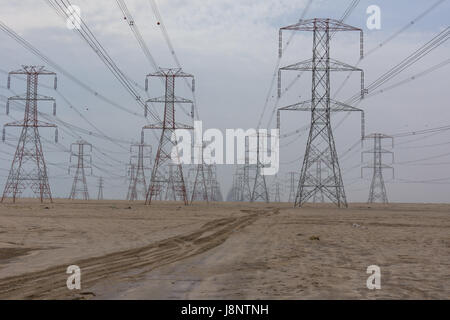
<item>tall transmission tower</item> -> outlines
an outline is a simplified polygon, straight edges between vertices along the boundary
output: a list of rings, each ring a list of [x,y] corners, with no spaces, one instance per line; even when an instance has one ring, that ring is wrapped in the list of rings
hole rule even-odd
[[[392,154],[392,162],[394,162],[394,155],[392,151],[387,150],[382,147],[382,139],[391,139],[393,149],[394,145],[394,137],[383,134],[378,133],[374,133],[364,137],[364,140],[373,140],[373,149],[367,150],[362,152],[361,159],[362,163],[364,158],[364,154],[372,154],[372,162],[367,166],[361,167],[361,177],[363,177],[363,169],[373,169],[373,173],[372,180],[369,193],[368,203],[379,203],[388,204],[388,199],[385,184],[383,176],[383,170],[387,169],[391,169],[394,178],[394,168],[390,166],[383,163],[383,154]]]
[[[251,164],[250,161],[250,137],[246,137],[245,142],[245,163],[243,167],[242,188],[241,193],[242,191],[242,201],[249,202],[251,201],[252,197],[251,181],[250,177],[251,175],[251,171],[256,169],[256,168],[255,164]]]
[[[204,156],[203,157],[205,145],[202,142],[202,145],[198,146],[199,150],[200,158],[200,162],[197,166],[195,172],[195,176],[192,188],[191,203],[195,201],[204,201],[209,202],[209,198],[208,191],[205,169]]]
[[[296,24],[289,26],[280,29],[280,56],[282,52],[282,31],[313,31],[313,58],[279,69],[278,88],[278,96],[281,97],[281,71],[312,71],[312,99],[278,109],[278,129],[280,125],[279,111],[311,111],[311,118],[310,131],[308,139],[295,201],[295,206],[301,206],[317,193],[321,193],[338,206],[348,207],[331,125],[331,112],[356,111],[363,112],[361,110],[331,99],[330,94],[330,79],[331,71],[356,71],[361,72],[361,96],[364,97],[364,75],[363,70],[330,58],[330,41],[333,34],[339,31],[360,31],[360,56],[363,57],[363,31],[333,19],[311,19],[300,21]],[[322,170],[325,175],[317,176],[317,165],[320,161]],[[362,138],[364,128],[362,124]],[[362,123],[364,118],[362,115]]]
[[[167,183],[167,188],[164,190],[166,191],[165,196],[165,200],[168,201],[175,201],[179,200],[180,193],[179,184],[180,178],[178,175],[178,166],[177,164],[169,163],[166,168],[168,169],[166,175],[165,175]],[[186,198],[187,196],[187,187],[186,189]]]
[[[250,136],[245,137],[245,154],[244,159],[237,159],[240,160],[244,160],[244,165],[237,165],[235,173],[233,176],[233,186],[230,192],[228,199],[232,201],[251,202],[253,193],[252,190],[253,183],[256,176],[256,171],[257,167],[256,162],[250,163]],[[251,150],[252,153],[256,153],[256,150]]]
[[[313,197],[313,203],[323,203],[325,202],[324,193],[321,191],[323,190],[320,190],[316,192]],[[318,181],[322,181],[322,177],[323,173],[322,168],[322,164],[319,160],[316,164],[316,177]]]
[[[149,164],[151,163],[151,146],[144,143],[144,140],[142,136],[141,143],[130,145],[130,152],[131,155],[130,160],[130,184],[128,190],[127,200],[132,201],[143,199],[145,199],[147,191],[147,185],[145,175],[145,170],[149,170],[151,168],[145,165],[145,160],[148,160]]]
[[[160,103],[164,104],[164,116],[162,122],[145,126],[142,130],[151,129],[158,129],[162,131],[155,159],[149,188],[146,197],[146,204],[151,204],[152,200],[156,199],[162,193],[164,189],[173,188],[175,199],[173,200],[183,201],[185,205],[189,204],[187,196],[186,187],[183,175],[183,171],[181,162],[170,168],[169,176],[166,175],[164,168],[168,163],[180,162],[171,157],[172,149],[176,146],[176,142],[171,139],[174,134],[176,129],[184,129],[193,130],[192,126],[177,123],[175,117],[175,103],[187,103],[194,104],[191,100],[175,96],[175,86],[177,78],[192,78],[192,88],[195,88],[193,75],[185,73],[180,69],[165,69],[161,68],[158,72],[147,75],[145,89],[148,90],[148,78],[155,77],[163,78],[165,85],[165,96],[156,98],[150,99],[146,103]]]
[[[103,200],[104,198],[103,194],[104,182],[103,177],[99,177],[98,182],[98,191],[97,200]]]
[[[135,190],[134,185],[136,170],[136,164],[132,163],[131,164],[131,160],[130,163],[128,166],[128,168],[127,173],[130,178],[129,180],[130,180],[129,186],[126,199],[128,200],[133,199],[137,199],[136,188]]]
[[[280,181],[279,181],[277,176],[276,175],[275,180],[273,185],[274,189],[273,191],[274,197],[274,198],[273,202],[278,203],[282,202],[281,201],[281,195],[280,193],[281,189],[281,185]]]
[[[76,169],[69,199],[74,200],[76,199],[89,200],[89,195],[86,177],[85,169],[90,169],[92,174],[92,156],[88,153],[92,152],[92,145],[84,140],[80,140],[71,144],[71,149],[70,162],[72,162],[72,158],[76,156],[76,164],[69,166],[69,175],[72,168]],[[90,147],[90,151],[86,151],[86,147]]]
[[[11,80],[11,76],[26,76],[27,88],[26,93],[8,98],[6,109],[9,115],[9,101],[25,101],[25,109],[23,121],[16,121],[5,125],[5,127],[22,127],[21,133],[11,166],[1,201],[2,203],[7,197],[12,197],[14,203],[28,186],[36,196],[39,196],[41,202],[48,198],[52,203],[52,197],[45,160],[39,133],[39,127],[54,128],[57,126],[55,125],[38,120],[38,101],[50,101],[54,102],[53,109],[54,116],[56,113],[56,105],[55,100],[51,97],[45,96],[38,94],[38,84],[39,76],[48,75],[54,76],[54,87],[56,90],[57,82],[56,73],[45,70],[43,66],[22,66],[22,69],[10,72],[8,76],[7,88],[10,89]],[[56,128],[55,138],[56,143],[58,138]],[[3,139],[4,141],[5,128],[3,130]]]
[[[209,200],[215,202],[222,202],[223,200],[223,196],[221,190],[220,185],[217,179],[217,177],[216,166],[212,164],[207,164],[206,166],[205,164],[206,170],[206,185],[207,187]]]
[[[230,201],[236,202],[240,202],[244,201],[243,198],[243,179],[244,175],[243,172],[243,168],[237,168],[234,174],[233,173],[233,178],[232,187],[229,196],[227,200]]]
[[[289,193],[288,202],[293,202],[295,201],[296,193],[295,187],[296,183],[296,177],[297,173],[295,172],[290,172],[288,173],[289,181]]]
[[[252,189],[251,203],[260,200],[269,203],[269,194],[267,186],[265,177],[262,173],[262,169],[264,165],[262,161],[261,148],[263,145],[261,137],[266,138],[270,135],[266,134],[263,134],[258,131],[257,134],[256,158],[256,172],[253,190]],[[249,150],[249,152],[251,151],[253,150]]]
[[[268,134],[263,134],[258,131],[257,133],[256,162],[256,172],[253,190],[252,191],[251,202],[254,202],[260,200],[264,201],[269,204],[269,194],[267,186],[265,177],[262,173],[262,169],[264,165],[262,159],[261,148],[264,144],[261,138],[267,139]]]

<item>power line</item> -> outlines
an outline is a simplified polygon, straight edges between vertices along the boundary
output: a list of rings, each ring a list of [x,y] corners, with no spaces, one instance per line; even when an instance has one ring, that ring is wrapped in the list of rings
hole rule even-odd
[[[53,61],[32,45],[1,21],[0,22],[0,29],[6,33],[10,37],[30,52],[39,58],[43,61],[75,83],[82,88],[87,91],[91,94],[107,103],[112,106],[117,108],[127,113],[138,117],[142,117],[142,116],[122,106],[108,98],[92,88],[92,86],[88,85],[60,66]]]
[[[275,66],[273,75],[265,101],[262,112],[259,119],[257,128],[261,127],[260,126],[266,110],[270,99],[271,93],[274,87],[276,78],[278,73],[278,70],[280,66],[283,53],[285,51],[292,41],[294,36],[295,36],[295,33],[291,33],[290,37],[283,49],[281,45],[279,47],[280,49],[277,61]],[[299,20],[297,21],[299,22],[304,19],[304,18],[308,12],[313,1],[314,0],[309,0],[305,7]],[[281,37],[280,40],[281,42]]]
[[[80,118],[81,118],[104,138],[114,144],[125,150],[129,150],[128,149],[122,146],[118,141],[120,139],[114,139],[109,136],[102,131],[96,126],[79,111],[77,107],[68,100],[58,89],[54,90],[56,91],[58,95],[62,98],[69,107],[71,109],[75,111]],[[50,87],[45,85],[39,84],[40,87],[51,89]],[[8,74],[8,72],[4,70],[0,69],[0,72],[3,73]],[[128,141],[123,140],[122,142],[124,143],[128,143]],[[18,79],[23,80],[22,78],[18,77],[17,76]],[[13,91],[9,89],[12,93]]]
[[[450,36],[450,27],[447,27],[429,41],[422,46],[399,63],[386,72],[381,76],[370,84],[365,88],[370,93],[395,77],[403,71],[422,59],[431,52],[436,49],[448,40]],[[359,103],[362,99],[360,96],[360,91],[346,101],[347,104]]]
[[[378,50],[386,46],[390,42],[396,38],[402,33],[414,25],[423,18],[427,15],[434,9],[441,4],[447,0],[438,0],[438,1],[404,26],[395,32],[386,39],[380,43],[372,49],[367,51],[365,54],[364,59]],[[351,76],[352,73],[349,73],[334,95],[335,98],[340,92],[346,84]],[[357,61],[356,65],[358,67],[362,60],[361,58]]]
[[[116,2],[122,12],[124,16],[124,20],[126,20],[132,31],[142,50],[154,71],[158,71],[158,66],[156,62],[144,40],[135,21],[132,16],[124,0],[116,0]]]
[[[377,94],[385,92],[382,90],[375,92],[371,92],[398,75],[407,68],[408,68],[448,40],[450,33],[450,27],[449,26],[424,45],[410,55],[401,62],[386,72],[367,87],[366,88],[367,91],[364,98],[371,97]],[[422,76],[445,66],[448,62],[444,61],[437,65],[432,67],[429,69],[422,72],[416,76],[411,77],[408,81],[404,80],[400,83],[395,84],[391,87],[397,87],[402,84],[416,80],[418,76]],[[348,99],[345,103],[358,105],[362,100],[358,93]],[[347,112],[343,118],[333,129],[336,129],[347,119],[351,112]]]
[[[173,45],[171,41],[166,27],[164,23],[156,2],[155,0],[149,0],[150,5],[154,14],[158,24],[160,27],[167,45],[177,67],[183,69],[181,64],[176,53]],[[191,84],[187,79],[184,79],[185,83],[192,93],[195,111],[195,116],[198,121],[200,117],[194,83]]]
[[[129,26],[138,42],[141,49],[152,67],[154,72],[156,72],[160,69],[155,59],[150,52],[150,51],[140,32],[137,24],[126,5],[125,1],[121,0],[115,0],[124,17],[124,19]],[[183,106],[180,106],[182,111],[188,116],[191,116],[190,112],[186,111]],[[161,80],[162,84],[164,85],[162,78]],[[152,108],[154,108],[153,104],[151,103]],[[147,90],[144,91],[147,93]],[[192,91],[192,87],[191,88]]]
[[[147,105],[142,99],[139,93],[134,89],[133,85],[114,61],[92,32],[80,15],[75,11],[71,11],[72,4],[67,0],[46,0],[57,12],[57,14],[68,19],[75,17],[80,23],[80,28],[74,28],[78,33],[94,51],[103,63],[104,63],[114,76],[124,88],[133,98],[139,106],[143,108],[157,123],[161,122],[159,116],[154,112]]]

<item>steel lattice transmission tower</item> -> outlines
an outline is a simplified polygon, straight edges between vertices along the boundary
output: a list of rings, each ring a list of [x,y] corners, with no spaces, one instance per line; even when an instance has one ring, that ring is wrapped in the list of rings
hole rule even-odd
[[[204,162],[204,155],[203,157],[204,152],[205,144],[202,143],[201,145],[196,147],[199,149],[200,159],[200,163],[198,164],[194,174],[195,176],[192,188],[191,203],[195,201],[202,201],[209,202],[209,197],[208,192],[207,181],[205,172],[205,168],[206,164]]]
[[[323,194],[322,190],[319,190],[319,191],[315,193],[313,199],[313,203],[324,203],[325,201],[324,192]],[[316,178],[318,181],[322,181],[323,170],[322,169],[322,164],[319,160],[316,164]]]
[[[135,199],[137,199],[136,189],[134,189],[134,185],[136,170],[136,165],[130,161],[130,162],[127,168],[127,174],[130,178],[130,181],[128,190],[126,200]]]
[[[27,87],[26,94],[10,97],[7,102],[7,114],[9,114],[9,101],[25,101],[25,109],[23,121],[16,121],[5,125],[5,127],[22,127],[21,133],[11,166],[1,201],[2,203],[7,197],[12,197],[14,203],[28,186],[34,194],[39,196],[41,202],[48,198],[52,203],[52,197],[45,160],[39,133],[39,127],[54,128],[57,126],[55,125],[38,120],[38,101],[51,101],[54,103],[53,108],[53,113],[56,114],[56,107],[55,100],[51,97],[45,96],[38,94],[38,84],[39,76],[47,75],[54,76],[54,87],[56,90],[57,82],[56,73],[45,70],[43,66],[22,66],[22,69],[10,72],[8,78],[7,88],[10,90],[11,76],[26,76]],[[54,140],[57,142],[57,128]],[[5,134],[5,128],[2,133]]]
[[[146,90],[148,90],[148,82],[149,78],[154,77],[163,78],[165,85],[165,95],[157,98],[149,99],[146,103],[160,103],[164,104],[164,114],[162,122],[145,126],[142,130],[151,129],[157,129],[162,130],[158,148],[155,159],[150,183],[146,198],[146,204],[149,204],[159,196],[165,188],[173,188],[175,200],[182,201],[187,205],[189,204],[187,196],[186,187],[183,175],[183,171],[181,163],[171,167],[169,176],[166,176],[164,168],[169,163],[179,162],[178,159],[172,159],[171,155],[172,149],[176,146],[176,142],[172,140],[172,135],[175,135],[175,129],[184,129],[193,130],[192,126],[177,123],[175,115],[175,103],[185,103],[194,104],[191,100],[175,96],[175,86],[177,78],[192,78],[193,83],[191,88],[194,88],[194,76],[183,72],[180,68],[174,69],[165,69],[161,68],[158,72],[147,75],[146,82]]]
[[[277,111],[311,111],[311,119],[310,130],[305,153],[295,202],[295,206],[301,206],[318,193],[322,194],[338,206],[347,206],[347,202],[331,125],[331,112],[357,111],[361,110],[331,99],[330,94],[330,79],[331,71],[361,71],[361,95],[364,96],[364,75],[363,70],[357,68],[330,58],[330,41],[333,34],[339,31],[359,31],[361,36],[360,51],[361,59],[363,55],[363,34],[362,30],[332,19],[312,19],[308,20],[302,20],[296,24],[289,26],[280,29],[280,58],[282,51],[282,32],[286,30],[291,31],[308,31],[313,32],[313,58],[308,60],[284,67],[279,69],[278,93],[281,97],[281,71],[294,71],[299,72],[312,71],[312,99],[281,108]],[[320,161],[322,176],[317,175],[317,165]],[[278,129],[280,126],[280,118],[278,112]]]
[[[274,187],[273,194],[274,194],[274,198],[273,202],[278,203],[282,202],[281,201],[281,197],[280,193],[281,189],[281,184],[277,177],[275,177],[275,180],[273,186]]]
[[[104,198],[103,194],[104,182],[103,177],[99,177],[98,182],[98,191],[97,200],[103,200]]]
[[[262,139],[261,141],[261,134],[265,140],[270,135],[264,134],[258,131],[257,134],[256,161],[257,159],[256,169],[256,173],[253,190],[252,191],[251,202],[254,202],[260,200],[264,201],[269,204],[269,194],[267,186],[265,177],[262,173],[262,169],[264,165],[262,159],[261,152],[261,148],[264,144]]]
[[[223,196],[221,190],[220,185],[217,179],[216,165],[212,164],[205,164],[206,178],[206,184],[208,192],[209,200],[215,202],[222,202],[223,200]]]
[[[142,136],[141,143],[130,145],[130,170],[129,168],[130,175],[130,182],[127,196],[127,200],[132,201],[143,199],[143,201],[146,197],[147,190],[147,185],[145,175],[145,170],[149,170],[151,168],[145,165],[146,158],[151,164],[151,152],[152,150],[150,145],[146,145]]]
[[[89,200],[89,195],[86,177],[85,169],[90,169],[92,174],[92,156],[88,153],[92,152],[92,145],[84,140],[80,140],[76,142],[71,144],[71,149],[70,162],[72,162],[72,158],[76,156],[76,164],[69,166],[69,175],[72,168],[76,169],[69,199],[74,200],[76,199]],[[86,146],[90,148],[88,152],[86,149]]]
[[[237,168],[234,174],[233,173],[233,178],[232,187],[227,198],[227,201],[240,202],[244,201],[243,198],[243,180],[244,176],[243,172],[243,168]]]
[[[295,200],[296,193],[295,189],[296,181],[296,177],[297,173],[295,172],[290,172],[288,173],[289,185],[289,193],[288,202],[294,202]]]
[[[373,173],[372,180],[369,193],[368,203],[381,203],[388,204],[388,199],[385,184],[383,176],[383,170],[387,169],[391,169],[394,177],[394,168],[390,166],[383,163],[383,154],[392,154],[392,162],[394,162],[394,155],[392,151],[387,150],[382,147],[382,140],[387,139],[391,139],[393,149],[394,145],[394,141],[393,137],[383,134],[378,133],[374,133],[364,137],[364,140],[373,140],[373,149],[367,150],[362,152],[361,159],[362,163],[364,158],[364,154],[372,154],[373,158],[371,163],[367,166],[361,167],[361,177],[363,177],[363,169],[373,169]]]
[[[250,163],[250,140],[249,142],[250,137],[245,137],[245,155],[244,164],[241,166],[237,166],[236,170],[233,176],[233,186],[230,192],[229,200],[243,202],[250,202],[252,198],[251,181],[254,181],[250,177],[254,177],[257,175],[250,175],[256,168],[256,163]],[[255,153],[255,150],[251,151]]]
[[[251,183],[250,174],[251,171],[256,169],[257,166],[250,161],[250,137],[246,137],[245,142],[245,165],[244,163],[242,174],[243,174],[242,179],[242,185],[241,189],[242,195],[242,201],[246,202],[251,201],[252,197]]]

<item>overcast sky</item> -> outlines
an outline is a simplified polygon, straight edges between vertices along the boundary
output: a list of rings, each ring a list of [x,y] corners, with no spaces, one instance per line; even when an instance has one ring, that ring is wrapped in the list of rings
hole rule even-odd
[[[307,0],[157,0],[162,17],[184,71],[195,75],[199,113],[205,128],[256,128],[268,93],[278,54],[278,31],[280,27],[296,23],[305,8]],[[99,129],[111,137],[131,142],[140,139],[140,128],[146,124],[142,111],[91,49],[76,32],[67,28],[66,24],[44,0],[11,1],[1,0],[0,20],[57,63],[97,91],[137,114],[126,113],[102,101],[62,75],[58,79],[59,90],[72,104],[72,108],[54,91],[42,88],[40,93],[54,96],[58,103],[58,119],[90,131],[95,131],[83,118],[87,118]],[[426,129],[450,124],[449,87],[448,65],[425,76],[363,101],[358,107],[366,111],[366,133],[378,132],[392,134]],[[450,131],[435,135],[400,138],[395,141],[395,181],[388,170],[384,173],[391,202],[449,202],[450,184],[450,155],[406,164],[401,163],[449,153]],[[154,71],[142,52],[115,1],[74,0],[70,3],[80,6],[83,19],[122,71],[143,87],[146,74]],[[345,22],[364,29],[366,51],[373,49],[431,6],[436,1],[422,0],[362,0]],[[447,27],[450,14],[450,0],[445,2],[360,63],[369,84]],[[60,143],[69,148],[79,135],[94,145],[93,162],[104,170],[93,169],[95,175],[87,178],[92,199],[96,196],[97,176],[103,176],[106,180],[104,193],[106,198],[124,198],[127,191],[126,165],[130,156],[126,142],[118,145],[109,141],[60,127]],[[126,0],[127,4],[157,64],[162,67],[176,67],[148,0]],[[53,133],[52,129],[41,129],[53,194],[57,197],[68,197],[72,177],[66,173],[70,156],[52,143]],[[360,179],[361,149],[359,145],[340,161],[349,201],[366,201],[370,182],[370,171],[365,171],[364,179]],[[41,61],[1,31],[0,70],[7,71],[19,69],[21,65],[43,65]],[[286,180],[288,172],[301,170],[307,133],[282,139],[280,179]],[[262,125],[267,127],[272,109],[311,98],[311,74],[306,72],[275,106],[275,90],[271,94]],[[357,63],[359,56],[359,33],[336,34],[331,43],[331,57],[350,64]],[[450,58],[450,42],[447,42],[384,86],[395,84]],[[342,154],[360,138],[359,114],[350,115],[334,132],[338,153]],[[311,58],[312,37],[309,32],[296,33],[281,62],[282,66]],[[318,17],[340,19],[351,0],[314,0],[305,18]],[[281,134],[288,133],[308,124],[311,116],[306,113],[299,112],[281,115]],[[0,189],[4,186],[14,150],[9,144],[2,144],[0,148]],[[367,7],[375,4],[381,8],[381,30],[367,30]],[[0,95],[8,96],[25,91],[25,82],[13,79],[11,91],[6,89],[6,74],[0,73]],[[219,166],[219,179],[225,197],[231,186],[234,166]],[[359,76],[354,74],[336,98],[344,102],[359,89]],[[24,117],[20,110],[12,109],[9,118],[4,111],[4,100],[0,100],[0,125]],[[7,128],[7,143],[17,145],[18,129]],[[344,79],[345,75],[332,75],[332,96]],[[159,96],[163,93],[159,84],[151,82],[149,96]],[[180,81],[178,95],[192,98],[184,83]],[[407,180],[419,182],[449,177],[438,184],[426,183],[403,183]],[[39,110],[50,115],[52,107],[43,103]],[[334,115],[332,125],[337,125],[345,115]],[[146,139],[156,149],[154,136],[147,134]],[[284,80],[284,86],[297,75],[293,74]],[[52,85],[51,80],[42,78],[42,83]],[[180,119],[187,117],[181,110]],[[286,32],[285,43],[290,36]],[[83,114],[81,118],[74,108]]]

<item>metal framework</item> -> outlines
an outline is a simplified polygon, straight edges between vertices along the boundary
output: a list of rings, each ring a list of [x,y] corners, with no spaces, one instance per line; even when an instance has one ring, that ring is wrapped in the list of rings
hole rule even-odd
[[[134,187],[135,176],[136,172],[136,164],[132,163],[131,164],[131,160],[129,164],[127,167],[127,174],[129,178],[129,185],[127,194],[126,199],[127,200],[133,199],[137,199],[136,189],[132,188]]]
[[[373,169],[373,174],[369,192],[368,203],[379,203],[388,204],[388,199],[385,184],[383,176],[383,170],[388,169],[392,170],[392,174],[394,178],[394,168],[390,166],[383,163],[383,154],[392,154],[392,162],[394,162],[394,155],[392,151],[387,150],[382,147],[382,139],[391,139],[393,149],[394,145],[394,137],[379,133],[375,133],[364,137],[364,140],[373,140],[373,149],[367,150],[362,152],[361,157],[361,163],[364,159],[364,154],[372,154],[372,162],[367,166],[361,167],[361,177],[363,177],[363,173],[364,169]]]
[[[233,178],[232,187],[227,197],[227,201],[239,202],[243,201],[243,178],[244,176],[242,172],[243,172],[243,168],[238,167],[233,175]]]
[[[171,163],[177,162],[178,159],[172,159],[171,155],[172,149],[176,146],[176,142],[172,138],[176,129],[185,129],[192,130],[193,126],[177,123],[175,117],[175,103],[185,103],[194,104],[191,100],[175,96],[175,86],[177,78],[192,78],[193,83],[191,88],[194,88],[194,76],[183,72],[180,68],[174,69],[164,69],[160,68],[158,72],[147,75],[145,89],[148,90],[148,82],[149,78],[154,77],[163,78],[165,85],[165,95],[157,98],[149,99],[146,103],[160,103],[164,104],[164,114],[162,122],[143,127],[143,130],[152,129],[162,130],[158,148],[155,159],[150,183],[146,198],[146,204],[150,204],[154,200],[166,189],[166,196],[169,192],[173,192],[173,200],[178,201],[183,201],[185,205],[189,205],[183,173],[182,164],[178,164],[169,166],[169,170],[164,170],[164,167]]]
[[[325,201],[324,192],[323,194],[322,190],[320,190],[314,194],[313,199],[313,203],[324,203]],[[322,177],[323,173],[322,164],[319,160],[316,164],[316,179],[317,177],[318,181],[322,181]]]
[[[52,196],[48,178],[48,174],[39,133],[39,127],[51,128],[57,128],[54,124],[43,122],[38,119],[38,101],[53,101],[53,113],[56,114],[56,105],[55,100],[51,97],[45,96],[38,94],[38,84],[39,76],[47,75],[54,76],[54,86],[56,90],[57,82],[56,73],[45,70],[43,66],[22,66],[22,69],[10,72],[8,76],[7,88],[10,89],[11,80],[11,76],[26,76],[27,88],[26,93],[8,98],[6,109],[9,115],[9,105],[10,101],[25,101],[24,121],[17,121],[4,125],[7,127],[22,127],[21,133],[8,176],[1,201],[2,203],[7,197],[12,197],[13,203],[29,187],[35,195],[39,196],[41,203],[47,198],[52,203]],[[55,140],[57,143],[57,129],[56,129]],[[2,133],[5,134],[5,128]]]
[[[289,172],[288,175],[289,187],[289,191],[288,202],[294,202],[295,200],[296,193],[295,189],[296,181],[296,175],[299,173],[293,172]]]
[[[75,157],[78,159],[75,165],[70,165],[68,171],[70,175],[71,169],[75,168],[76,169],[69,199],[71,200],[80,199],[85,200],[89,200],[89,195],[86,177],[85,169],[90,169],[92,174],[92,156],[85,152],[92,153],[92,145],[84,140],[80,140],[76,142],[71,144],[71,150],[70,161],[72,164],[72,158]],[[89,147],[90,151],[86,151],[85,147]]]
[[[270,199],[265,177],[261,172],[261,170],[263,167],[263,163],[261,157],[261,153],[260,151],[262,144],[260,137],[261,137],[261,134],[258,130],[257,135],[257,151],[256,149],[257,156],[256,173],[253,190],[252,189],[251,203],[260,200],[269,203]],[[267,139],[267,134],[263,136]]]
[[[205,146],[202,142],[202,145],[198,146],[200,157],[200,162],[197,166],[195,172],[195,176],[192,187],[191,202],[192,203],[195,201],[202,201],[209,202],[209,198],[208,191],[205,169],[204,157],[203,155]]]
[[[98,191],[97,200],[103,200],[104,198],[103,194],[104,182],[103,177],[99,177],[98,182]]]
[[[216,165],[212,164],[205,164],[206,178],[206,184],[208,192],[209,200],[215,202],[222,202],[223,200],[223,196],[221,190],[220,185],[217,179]]]
[[[147,190],[147,185],[145,175],[145,170],[150,170],[150,167],[145,165],[145,160],[148,159],[150,165],[151,163],[151,154],[152,150],[151,146],[145,144],[142,137],[140,144],[134,144],[130,146],[130,163],[128,172],[130,176],[130,182],[127,195],[127,200],[131,201],[140,200],[144,200],[146,197]]]
[[[333,34],[339,31],[360,31],[360,55],[363,56],[363,34],[362,30],[332,19],[311,19],[300,21],[296,24],[289,26],[280,29],[280,54],[282,50],[282,31],[313,31],[313,55],[311,59],[287,66],[279,69],[278,86],[278,96],[281,97],[281,77],[282,71],[294,71],[299,72],[312,71],[312,99],[278,109],[278,129],[280,125],[280,111],[306,111],[311,112],[311,119],[310,130],[295,200],[295,206],[301,206],[317,194],[316,200],[324,196],[337,205],[347,207],[347,202],[331,125],[331,112],[358,111],[362,113],[362,138],[364,130],[363,123],[364,119],[362,110],[331,99],[330,94],[330,75],[332,71],[357,71],[361,73],[361,95],[364,96],[364,75],[363,70],[330,58],[330,41]],[[319,171],[316,163],[320,163]]]
[[[281,195],[280,193],[281,189],[281,185],[280,180],[279,182],[277,175],[273,184],[273,190],[274,198],[273,202],[278,203],[282,202],[281,201]]]

